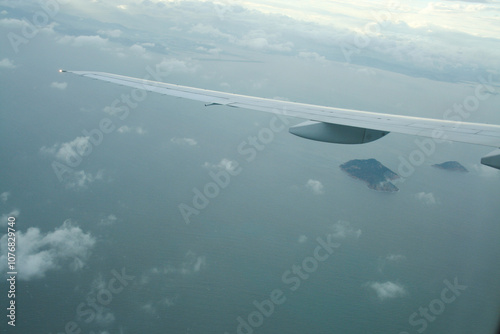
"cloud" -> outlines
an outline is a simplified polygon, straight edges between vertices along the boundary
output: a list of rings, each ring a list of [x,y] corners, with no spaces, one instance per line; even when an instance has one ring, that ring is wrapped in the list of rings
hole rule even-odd
[[[113,29],[115,30],[98,30],[97,33],[103,35],[108,36],[113,38],[117,38],[121,36],[122,35],[122,31],[118,29]]]
[[[48,24],[35,26],[32,23],[25,19],[5,18],[0,20],[0,26],[3,26],[9,29],[14,30],[14,29],[29,32],[29,34],[38,34],[39,32],[52,34],[54,32],[54,28],[57,24],[56,22],[52,22]]]
[[[4,192],[0,194],[0,200],[4,203],[6,203],[11,194],[9,193],[11,192]]]
[[[68,189],[78,190],[87,188],[89,184],[94,182],[97,180],[102,180],[103,178],[104,171],[100,170],[94,174],[82,170],[78,171],[66,172],[66,177],[64,181],[65,185]]]
[[[179,275],[183,276],[196,274],[205,269],[207,265],[206,260],[206,256],[200,256],[190,250],[185,254],[183,262],[180,265],[176,266],[169,264],[162,267],[155,267],[150,270],[150,274],[175,275]],[[149,284],[149,278],[146,274],[140,281],[144,284]]]
[[[64,183],[67,188],[77,190],[86,188],[91,183],[97,180],[102,180],[103,178],[104,170],[99,170],[95,173],[87,172],[83,170],[77,170],[67,167],[69,166],[74,167],[78,166],[81,159],[92,152],[92,143],[90,143],[90,137],[87,136],[78,137],[71,141],[61,144],[57,143],[50,147],[42,146],[39,151],[42,154],[52,156],[61,161],[67,165],[60,173]]]
[[[131,127],[124,125],[117,129],[117,132],[124,134],[124,133],[128,133],[133,132],[137,134],[142,135],[146,134],[146,130],[145,130],[141,127]]]
[[[400,262],[406,260],[406,257],[404,255],[398,254],[388,254],[385,259],[388,261],[395,262]]]
[[[213,169],[225,170],[232,173],[238,168],[238,163],[235,161],[224,158],[217,164],[212,164],[208,162],[205,162],[203,166],[204,168]]]
[[[147,288],[140,292],[142,297],[150,295],[150,299],[141,306],[142,311],[152,316],[156,316],[159,310],[163,311],[167,308],[174,306],[177,302],[179,295],[174,294],[174,289],[164,289],[167,281],[167,286],[175,286],[176,283],[181,284],[192,277],[196,277],[207,268],[207,261],[206,256],[196,254],[193,250],[188,250],[181,261],[176,264],[168,263],[162,266],[157,266],[150,269],[142,275],[139,282],[141,286],[145,286]],[[150,293],[153,286],[158,286],[162,288],[154,293]]]
[[[462,3],[460,2],[483,3],[487,3],[484,1],[474,1],[468,0],[452,1],[448,0],[448,3],[444,2],[440,2],[428,3],[426,8],[423,9],[419,12],[422,14],[434,14],[432,15],[455,12],[462,12],[460,13],[469,12],[475,12],[484,10],[489,7],[482,5],[478,4],[472,5]]]
[[[162,312],[166,309],[175,305],[179,295],[173,294],[174,290],[165,289],[165,286],[175,286],[175,283],[181,284],[192,277],[195,277],[207,268],[207,261],[206,256],[197,254],[189,249],[180,261],[175,264],[169,263],[162,266],[157,266],[150,269],[141,276],[139,284],[147,288],[140,292],[142,297],[150,296],[149,300],[141,306],[141,310],[155,317],[160,309]],[[156,293],[151,293],[151,289],[156,286],[161,288]]]
[[[344,221],[338,221],[338,222],[331,226],[332,233],[330,233],[331,237],[339,239],[346,239],[344,238],[352,237],[357,239],[361,236],[362,232],[361,229],[356,229],[352,227],[350,222]]]
[[[171,142],[176,144],[181,145],[195,146],[197,145],[197,141],[195,139],[191,138],[179,138],[175,137],[170,139]]]
[[[300,244],[307,242],[308,238],[306,235],[300,235],[298,239],[298,243],[302,243]]]
[[[8,219],[9,217],[13,217],[18,218],[19,214],[20,216],[20,211],[17,209],[15,209],[10,212],[11,213],[6,214],[2,214],[0,218],[0,227],[6,227],[8,223]],[[2,195],[4,194],[6,193],[2,193]]]
[[[481,3],[488,3],[491,1],[487,0],[444,0],[447,1],[457,1],[464,2]]]
[[[197,71],[198,66],[195,62],[190,59],[185,60],[181,60],[174,58],[163,58],[161,62],[156,66],[158,72],[159,72],[163,75],[167,75],[173,72],[189,73],[193,73]]]
[[[5,27],[8,28],[13,28],[18,29],[29,26],[28,23],[23,20],[16,19],[12,18],[3,18],[5,19],[0,19],[0,25]]]
[[[194,33],[208,35],[213,37],[222,38],[229,40],[229,41],[234,40],[233,36],[229,34],[221,32],[220,30],[210,25],[199,23],[190,29],[190,33]]]
[[[433,193],[429,193],[421,192],[415,195],[415,198],[419,200],[425,204],[429,205],[433,205],[437,203]]]
[[[67,82],[52,82],[50,85],[50,87],[61,90],[65,90],[67,88],[68,84]]]
[[[12,61],[7,58],[2,58],[4,59],[0,60],[0,68],[3,68],[12,69],[16,67]]]
[[[306,184],[306,187],[310,189],[314,194],[319,195],[320,195],[324,193],[324,187],[322,183],[321,182],[317,180],[309,179]]]
[[[219,48],[210,48],[212,49],[208,49],[207,52],[210,54],[215,55],[219,55],[223,50]]]
[[[390,254],[383,258],[379,258],[377,267],[379,272],[382,273],[387,264],[393,265],[399,263],[400,263],[406,260],[406,256],[399,254]]]
[[[143,305],[141,307],[142,310],[152,316],[157,316],[158,314],[158,308],[168,308],[173,306],[177,303],[178,295],[173,296],[175,297],[171,297],[167,296],[156,301],[149,301]]]
[[[130,46],[129,49],[131,52],[136,54],[147,58],[148,57],[147,52],[147,50],[142,46],[138,44],[133,44],[135,45]]]
[[[60,144],[56,144],[51,147],[47,147],[45,146],[41,147],[40,152],[43,154],[53,155],[58,159],[70,165],[73,163],[78,156],[85,156],[91,148],[90,137],[86,136],[85,137],[81,136],[82,137],[77,137],[72,141]]]
[[[200,46],[196,48],[196,50],[201,52],[210,54],[215,55],[219,55],[223,50],[219,48],[214,48],[208,49],[202,46]]]
[[[106,217],[107,218],[101,219],[101,220],[99,224],[103,226],[107,226],[112,225],[117,221],[117,217],[113,214],[111,214]]]
[[[365,67],[364,68],[360,68],[355,71],[359,74],[363,75],[367,77],[371,77],[376,76],[377,72],[371,68]]]
[[[121,113],[125,114],[127,109],[127,107],[125,106],[115,107],[109,106],[105,106],[102,111],[108,114],[113,116]]]
[[[105,306],[101,303],[99,303],[97,308],[94,306],[95,313],[93,313],[94,317],[93,318],[89,317],[82,318],[85,313],[77,314],[80,318],[78,319],[87,322],[94,323],[98,325],[103,327],[111,325],[115,321],[115,317],[111,310]],[[91,282],[90,290],[87,294],[87,300],[95,300],[98,295],[100,291],[108,290],[109,281],[106,281],[101,273],[98,273],[97,277]]]
[[[263,30],[249,30],[246,34],[239,38],[233,35],[223,32],[209,24],[198,23],[190,29],[190,33],[202,34],[210,36],[214,38],[222,39],[226,40],[232,44],[256,50],[266,51],[287,52],[293,51],[294,43],[287,41],[280,41],[279,34],[269,34]]]
[[[187,275],[200,272],[200,271],[206,267],[206,257],[204,256],[197,256],[194,252],[190,251],[189,250],[185,257],[185,261],[183,262],[181,268],[177,271],[183,275]]]
[[[269,34],[262,30],[252,30],[240,39],[235,40],[235,44],[257,50],[269,51],[286,52],[290,52],[295,45],[291,42],[281,42],[283,43],[277,42],[278,36]]]
[[[314,52],[300,52],[298,56],[301,58],[314,61],[321,63],[326,63],[327,61],[325,57],[324,56],[320,56],[318,53]]]
[[[375,282],[369,282],[364,285],[373,290],[381,301],[394,298],[403,297],[407,295],[407,291],[401,284],[389,281],[383,283]]]
[[[94,247],[96,240],[90,233],[85,233],[75,223],[70,220],[66,220],[62,225],[51,232],[42,233],[39,228],[31,227],[25,232],[17,231],[16,236],[16,264],[19,280],[27,280],[44,278],[47,272],[65,268],[74,271],[82,270],[90,256],[92,248]],[[1,256],[0,257],[0,271],[7,272],[7,234],[0,239]]]
[[[86,36],[86,35],[79,36],[75,36],[65,35],[58,40],[58,42],[64,44],[68,44],[75,47],[81,47],[96,46],[101,47],[105,46],[108,42],[108,38],[103,38],[97,35]]]

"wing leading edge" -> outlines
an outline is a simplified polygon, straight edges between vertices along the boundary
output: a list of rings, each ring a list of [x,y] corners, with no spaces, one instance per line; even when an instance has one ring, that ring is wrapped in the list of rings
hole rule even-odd
[[[280,115],[300,118],[318,123],[333,124],[337,126],[331,129],[342,128],[343,132],[352,134],[351,128],[357,131],[365,130],[360,138],[350,142],[345,140],[335,141],[331,135],[324,136],[320,133],[317,137],[313,135],[305,138],[340,143],[361,143],[371,141],[382,137],[389,132],[427,137],[439,140],[447,140],[496,147],[500,147],[500,126],[487,124],[459,122],[372,112],[315,105],[255,97],[190,87],[129,77],[101,72],[59,70],[64,72],[156,93],[203,102],[207,105],[222,105],[261,111]],[[311,122],[306,122],[306,132],[317,131]],[[373,139],[364,141],[366,131],[371,131]],[[300,125],[297,129],[291,128],[290,132],[294,133],[299,132],[304,133]],[[500,169],[500,165],[491,167]],[[320,138],[330,138],[325,140]]]

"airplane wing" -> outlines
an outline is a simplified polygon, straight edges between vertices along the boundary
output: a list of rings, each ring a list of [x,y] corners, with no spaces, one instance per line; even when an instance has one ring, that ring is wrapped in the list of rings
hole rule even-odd
[[[60,70],[60,72],[70,73],[82,76],[151,92],[204,102],[206,106],[213,105],[219,105],[256,110],[286,116],[301,118],[308,121],[289,128],[291,133],[304,138],[326,142],[348,144],[358,144],[370,142],[380,138],[391,132],[432,138],[438,140],[445,140],[476,144],[500,148],[500,125],[460,122],[372,112],[330,107],[256,97],[209,90],[141,79],[101,72]],[[500,169],[500,155],[488,155],[489,157],[481,163]]]

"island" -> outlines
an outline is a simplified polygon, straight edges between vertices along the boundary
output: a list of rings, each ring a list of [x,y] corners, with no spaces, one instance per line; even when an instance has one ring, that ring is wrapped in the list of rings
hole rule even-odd
[[[466,172],[468,172],[468,170],[462,165],[458,162],[456,161],[448,161],[440,164],[436,164],[432,165],[433,167],[449,171]]]
[[[339,166],[341,169],[352,177],[366,182],[369,188],[379,191],[386,192],[395,192],[400,190],[390,181],[395,180],[400,178],[400,176],[389,169],[375,159],[354,159],[356,160],[351,160]]]

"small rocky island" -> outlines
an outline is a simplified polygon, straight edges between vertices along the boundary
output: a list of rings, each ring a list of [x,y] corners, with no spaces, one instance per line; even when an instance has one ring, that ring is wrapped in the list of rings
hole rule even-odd
[[[455,161],[448,161],[440,164],[436,164],[432,165],[433,167],[445,170],[451,171],[464,172],[468,172],[468,170],[462,165],[459,162]]]
[[[363,159],[365,160],[355,159],[356,160],[351,160],[339,166],[341,169],[352,177],[366,182],[369,188],[379,191],[388,192],[395,192],[399,190],[391,181],[394,180],[399,179],[399,175],[389,169],[375,159]]]

